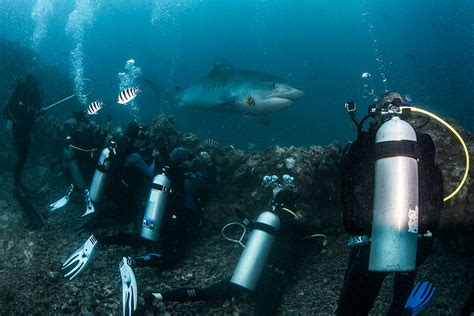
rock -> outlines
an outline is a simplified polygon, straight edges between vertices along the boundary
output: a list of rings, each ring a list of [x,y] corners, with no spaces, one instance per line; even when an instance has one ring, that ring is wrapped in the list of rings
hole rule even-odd
[[[68,305],[67,304],[63,304],[62,306],[61,304],[61,313],[70,313],[71,311]]]
[[[61,278],[61,274],[59,272],[53,271],[49,271],[48,273],[48,277],[53,281],[57,281]]]

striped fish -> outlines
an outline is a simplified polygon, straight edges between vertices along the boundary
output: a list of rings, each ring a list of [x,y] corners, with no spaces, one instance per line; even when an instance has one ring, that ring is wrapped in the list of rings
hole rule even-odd
[[[255,100],[252,96],[248,96],[246,99],[246,101],[249,107],[254,107],[256,105]]]
[[[135,86],[137,87],[127,88],[121,91],[118,97],[118,101],[117,102],[124,105],[128,103],[134,99],[140,91],[139,86]]]
[[[87,114],[89,115],[93,115],[97,114],[99,110],[103,107],[104,104],[103,101],[95,101],[91,103],[90,103],[87,109]]]
[[[217,145],[217,141],[216,140],[212,138],[208,138],[206,141],[206,145],[210,147],[213,147]]]

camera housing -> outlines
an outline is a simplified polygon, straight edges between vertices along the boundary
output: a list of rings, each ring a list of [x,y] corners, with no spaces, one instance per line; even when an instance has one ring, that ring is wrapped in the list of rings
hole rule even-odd
[[[347,111],[348,112],[355,112],[356,110],[356,103],[353,101],[349,101],[345,103],[345,107]]]

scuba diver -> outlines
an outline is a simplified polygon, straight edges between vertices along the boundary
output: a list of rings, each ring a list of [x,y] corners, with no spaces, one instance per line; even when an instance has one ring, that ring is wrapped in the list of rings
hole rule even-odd
[[[127,127],[123,136],[110,140],[107,147],[103,149],[96,164],[96,168],[89,189],[85,189],[86,211],[73,225],[73,230],[80,231],[99,224],[103,220],[107,219],[118,220],[132,220],[139,216],[143,204],[146,197],[143,192],[147,192],[155,171],[155,158],[159,152],[151,153],[147,145],[148,136],[146,127],[139,126],[136,122],[130,122]]]
[[[64,142],[63,154],[67,163],[69,174],[72,180],[72,184],[68,188],[65,196],[50,205],[50,211],[54,211],[64,206],[68,203],[72,193],[76,189],[84,194],[87,200],[88,189],[86,187],[86,183],[90,183],[94,172],[98,154],[98,148],[102,148],[107,137],[107,132],[100,129],[98,125],[91,124],[86,111],[73,112],[76,124],[73,131],[68,132]]]
[[[41,112],[41,103],[42,103],[40,91],[38,86],[39,82],[34,75],[28,74],[25,80],[17,83],[11,96],[3,112],[4,116],[7,120],[7,127],[12,129],[13,143],[17,153],[17,158],[14,170],[14,188],[21,191],[27,195],[33,192],[24,185],[21,178],[21,174],[27,159],[29,151],[31,139],[31,131],[35,122]]]
[[[348,244],[350,251],[349,259],[338,304],[337,315],[368,315],[386,276],[391,272],[395,272],[393,296],[389,315],[401,315],[416,278],[416,268],[423,263],[432,250],[432,233],[437,229],[443,205],[443,181],[441,172],[435,163],[435,146],[430,136],[418,131],[405,121],[407,111],[401,110],[402,106],[408,104],[406,98],[397,92],[388,92],[378,99],[377,103],[369,108],[369,114],[360,123],[355,120],[355,104],[351,102],[346,103],[346,108],[357,127],[358,133],[356,140],[345,147],[341,161],[341,195],[343,220],[346,231],[350,236]],[[369,117],[373,118],[367,132],[363,128],[364,122]]]
[[[152,308],[152,301],[166,302],[207,301],[229,299],[235,296],[250,294],[255,298],[254,315],[276,315],[281,297],[292,276],[300,256],[303,239],[310,237],[327,237],[319,234],[308,236],[314,231],[314,227],[304,224],[302,218],[293,211],[298,197],[293,189],[293,178],[285,174],[281,180],[276,176],[265,176],[263,184],[273,189],[273,201],[271,210],[262,212],[253,223],[237,209],[236,213],[243,223],[232,223],[224,226],[223,231],[231,224],[236,224],[252,230],[232,276],[205,288],[193,287],[186,287],[162,291],[155,293],[148,291],[144,293],[145,309]],[[123,283],[124,298],[128,296],[130,286]],[[129,309],[134,307],[124,299],[124,308]],[[240,240],[232,240],[224,236],[226,239],[237,242],[243,246]],[[132,274],[124,279],[134,279]],[[136,286],[136,282],[130,282]]]
[[[143,256],[135,257],[133,265],[137,267],[148,267],[171,268],[185,256],[187,241],[202,224],[204,212],[201,206],[206,196],[217,184],[216,172],[209,155],[204,152],[194,155],[188,150],[178,146],[172,152],[168,161],[161,161],[162,169],[153,179],[144,214],[141,212],[141,230],[140,235],[121,234],[101,237],[101,241],[105,244],[129,245],[137,247],[144,246],[149,253]]]
[[[13,142],[17,155],[13,176],[14,180],[12,193],[19,203],[21,208],[27,216],[29,221],[26,227],[30,229],[38,229],[42,227],[45,221],[43,217],[31,204],[28,198],[37,196],[34,190],[25,186],[22,181],[21,175],[28,157],[31,140],[31,131],[38,116],[42,113],[41,104],[41,94],[38,86],[39,82],[34,75],[28,74],[25,80],[17,83],[11,96],[3,112],[3,114],[7,121],[7,128],[12,129]]]

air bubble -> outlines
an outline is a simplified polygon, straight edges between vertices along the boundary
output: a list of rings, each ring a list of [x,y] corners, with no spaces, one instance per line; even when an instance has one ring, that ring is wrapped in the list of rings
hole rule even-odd
[[[53,10],[53,6],[50,0],[37,0],[33,8],[32,12],[31,17],[35,23],[35,27],[33,33],[32,39],[33,45],[32,43],[33,49],[36,49],[47,32],[47,26],[48,20]]]
[[[87,99],[84,95],[85,86],[84,81],[85,78],[84,73],[84,60],[83,43],[86,30],[91,26],[94,17],[93,6],[89,0],[76,0],[74,10],[69,14],[65,30],[66,34],[72,37],[74,49],[70,52],[71,67],[72,65],[71,74],[74,78],[75,88],[75,92],[80,102],[85,105],[87,103]]]

